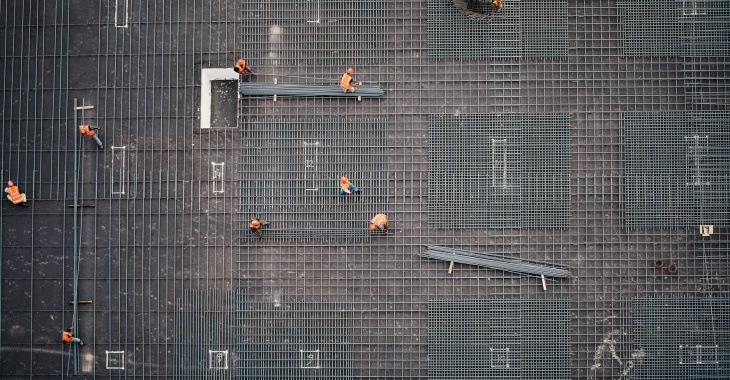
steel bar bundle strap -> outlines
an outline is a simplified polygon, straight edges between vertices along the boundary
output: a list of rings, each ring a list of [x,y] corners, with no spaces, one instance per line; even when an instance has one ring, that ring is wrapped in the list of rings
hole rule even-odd
[[[242,96],[271,96],[275,95],[280,96],[315,97],[317,96],[330,97],[379,97],[384,95],[384,91],[376,84],[364,84],[356,87],[355,92],[349,92],[345,93],[339,85],[308,84],[298,83],[281,83],[277,84],[271,83],[241,83],[239,86],[239,91]]]
[[[420,255],[421,257],[446,261],[485,267],[515,273],[541,276],[558,277],[570,277],[569,266],[546,262],[518,259],[506,256],[482,253],[440,246],[429,245],[425,251]]]

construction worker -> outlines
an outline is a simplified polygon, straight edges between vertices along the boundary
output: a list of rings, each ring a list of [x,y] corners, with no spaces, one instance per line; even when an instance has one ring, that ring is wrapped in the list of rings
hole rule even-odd
[[[341,76],[340,81],[340,85],[344,93],[351,92],[355,92],[355,85],[361,85],[361,82],[355,82],[352,76],[355,72],[353,68],[348,67],[346,73]]]
[[[78,338],[73,337],[73,327],[69,327],[62,332],[62,340],[64,344],[71,343],[79,343],[82,347],[85,343]]]
[[[252,72],[252,70],[247,65],[247,63],[245,59],[239,58],[236,63],[236,64],[233,69],[235,71],[243,76],[242,80],[249,83]]]
[[[88,125],[79,125],[78,127],[79,133],[88,137],[89,137],[93,138],[96,142],[99,148],[99,149],[103,149],[103,144],[99,138],[94,131],[95,130],[104,130],[99,127],[92,127]]]
[[[7,184],[7,186],[5,189],[5,193],[8,193],[7,197],[14,205],[28,206],[26,196],[24,193],[19,192],[18,185],[17,187],[11,179]]]
[[[257,236],[262,237],[260,230],[262,226],[268,225],[269,223],[258,218],[251,218],[249,221],[249,227],[252,233]]]
[[[360,189],[356,186],[350,182],[348,178],[344,176],[343,175],[340,179],[339,183],[340,189],[339,191],[340,195],[350,195],[361,192],[360,191]]]
[[[487,13],[497,13],[502,11],[502,0],[491,0],[490,3],[490,11]]]
[[[369,224],[369,229],[372,231],[376,231],[376,229],[379,229],[387,233],[388,231],[388,223],[386,215],[381,213],[382,214],[376,214],[372,219]]]

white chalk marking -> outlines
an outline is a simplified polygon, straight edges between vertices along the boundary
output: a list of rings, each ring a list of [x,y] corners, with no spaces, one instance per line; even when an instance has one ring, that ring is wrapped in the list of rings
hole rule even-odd
[[[125,359],[124,360],[125,351],[105,351],[106,355],[106,369],[111,370],[123,370],[125,369],[124,365]]]
[[[114,17],[115,27],[126,28],[128,27],[129,17],[129,0],[115,0],[115,12]]]
[[[121,195],[125,194],[126,174],[126,146],[117,147],[113,146],[111,148],[112,152],[111,165],[111,193],[114,195]]]
[[[224,193],[224,167],[225,163],[223,162],[220,163],[212,162],[213,169],[211,179],[213,186],[212,193]]]
[[[308,351],[300,350],[300,368],[304,368],[319,369],[320,367],[320,350],[319,349],[312,351]]]
[[[226,370],[228,369],[228,350],[220,350],[216,351],[212,350],[209,350],[209,369],[213,369]]]

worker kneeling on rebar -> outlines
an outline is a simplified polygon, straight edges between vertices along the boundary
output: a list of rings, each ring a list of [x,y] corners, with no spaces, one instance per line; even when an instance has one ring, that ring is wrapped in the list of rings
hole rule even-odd
[[[371,220],[369,224],[369,230],[373,231],[380,230],[387,233],[388,231],[388,222],[387,218],[385,214],[379,213],[381,214],[376,214]]]
[[[340,179],[339,184],[340,188],[339,193],[341,195],[349,195],[356,194],[360,193],[360,189],[357,186],[350,182],[350,181],[347,177],[343,176]]]
[[[7,186],[5,189],[5,193],[8,193],[7,197],[14,205],[28,206],[26,196],[25,194],[20,192],[18,186],[17,187],[11,179],[7,184]]]
[[[94,131],[95,130],[103,130],[102,128],[98,127],[92,127],[88,125],[79,125],[78,127],[79,133],[95,140],[99,148],[99,149],[103,149],[103,144],[97,135]]]
[[[355,86],[363,84],[360,82],[356,82],[352,76],[355,72],[353,68],[349,67],[344,74],[340,77],[340,85],[344,93],[351,92],[355,92]]]

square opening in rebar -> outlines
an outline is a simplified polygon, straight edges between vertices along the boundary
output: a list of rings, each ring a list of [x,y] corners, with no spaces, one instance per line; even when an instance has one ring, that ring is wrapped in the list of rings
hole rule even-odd
[[[228,369],[228,350],[209,350],[209,356],[208,354],[209,362],[209,369],[219,369],[223,370]]]
[[[113,370],[124,370],[124,355],[125,351],[105,351],[106,355],[106,369]]]
[[[490,364],[492,368],[510,368],[510,352],[509,348],[495,348],[489,347],[490,357]]]

